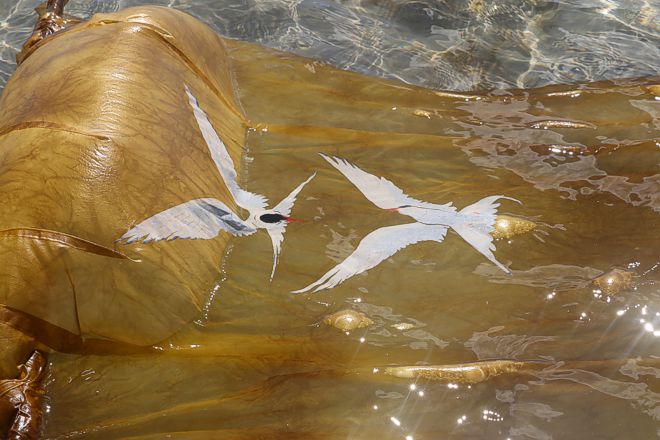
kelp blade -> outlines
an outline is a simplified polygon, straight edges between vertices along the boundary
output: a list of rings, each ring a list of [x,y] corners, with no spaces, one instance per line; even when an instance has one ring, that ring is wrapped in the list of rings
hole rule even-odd
[[[415,365],[421,360],[434,365],[462,364],[478,358],[503,359],[579,357],[585,358],[597,350],[615,355],[633,347],[641,357],[650,352],[632,324],[610,333],[610,308],[584,300],[578,288],[602,272],[591,267],[622,259],[627,245],[646,263],[659,238],[647,228],[630,227],[629,219],[648,226],[657,223],[658,199],[652,179],[657,171],[634,158],[656,154],[651,79],[485,94],[451,94],[358,76],[321,63],[218,37],[190,17],[167,9],[143,8],[101,15],[45,41],[21,66],[3,98],[3,164],[9,173],[1,185],[21,197],[8,205],[22,224],[3,216],[2,228],[39,228],[62,232],[123,253],[139,263],[56,247],[12,244],[2,258],[16,279],[37,285],[25,303],[9,298],[25,312],[76,334],[146,345],[165,338],[157,347],[162,355],[117,356],[53,354],[53,409],[47,429],[49,437],[156,438],[167,434],[181,437],[288,438],[404,438],[409,432],[393,431],[387,417],[405,413],[404,428],[419,424],[420,435],[444,438],[454,434],[457,409],[474,405],[440,384],[428,384],[424,396],[407,397],[411,379],[389,378],[385,385],[342,373],[350,366]],[[317,153],[338,154],[396,182],[420,199],[465,206],[486,195],[502,193],[520,198],[524,203],[502,211],[536,220],[545,242],[528,233],[497,243],[497,256],[512,262],[513,275],[504,275],[455,237],[409,249],[365,275],[318,296],[293,298],[287,292],[304,286],[373,229],[398,221],[392,213],[376,211],[357,190],[325,165]],[[289,227],[277,276],[268,283],[272,254],[264,234],[235,240],[229,256],[225,235],[209,241],[173,241],[126,246],[115,241],[131,226],[170,206],[199,196],[231,202],[196,127],[181,84],[189,84],[230,150],[243,186],[277,201],[316,169],[319,175],[298,199],[295,215],[318,220]],[[511,373],[472,386],[477,396],[511,388],[546,405],[552,390]],[[629,378],[559,372],[552,382],[568,376],[575,382],[569,396],[585,397],[581,383],[626,399]],[[610,408],[628,412],[639,433],[656,431],[644,405],[656,398],[646,387],[647,375],[629,383],[640,412],[618,402]],[[366,312],[375,325],[348,334],[314,324],[342,306]],[[556,286],[591,313],[591,325],[582,325],[575,311],[545,298]],[[37,105],[25,104],[22,90],[30,90]],[[206,308],[202,305],[212,287],[218,287]],[[519,429],[514,416],[501,425]],[[608,435],[623,427],[597,427]],[[586,428],[577,423],[572,429],[578,437]],[[406,331],[391,327],[395,323],[411,324]],[[556,403],[567,415],[572,404]],[[487,403],[510,405],[492,397]],[[197,316],[201,324],[185,324]]]

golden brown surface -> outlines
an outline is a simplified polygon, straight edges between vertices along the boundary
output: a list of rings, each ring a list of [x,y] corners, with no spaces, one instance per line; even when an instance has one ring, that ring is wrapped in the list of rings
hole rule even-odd
[[[245,135],[245,126],[232,97],[232,88],[226,67],[208,68],[205,60],[225,59],[223,44],[209,29],[187,16],[162,10],[163,23],[154,23],[144,14],[128,11],[115,20],[101,16],[47,41],[18,68],[0,101],[0,124],[2,135],[0,190],[8,196],[0,221],[0,229],[28,228],[54,231],[114,252],[127,253],[129,258],[116,259],[67,243],[41,240],[29,235],[2,235],[0,242],[1,277],[8,281],[0,292],[0,302],[84,337],[97,337],[143,345],[164,339],[197,315],[220,265],[226,237],[202,241],[186,241],[118,249],[115,241],[133,224],[177,202],[205,196],[226,197],[227,192],[211,161],[183,93],[184,82],[199,91],[198,96],[238,160],[239,146]],[[171,33],[161,32],[161,26],[171,28]],[[27,89],[31,98],[25,99]]]
[[[45,438],[303,438],[469,438],[479,434],[455,429],[456,418],[476,408],[497,406],[507,417],[497,429],[559,436],[569,425],[577,438],[593,431],[621,438],[632,433],[641,437],[657,430],[657,365],[643,362],[654,353],[654,335],[641,327],[632,307],[644,303],[653,314],[658,240],[657,115],[653,78],[471,95],[432,91],[340,71],[318,62],[231,40],[223,40],[191,17],[166,8],[142,8],[101,15],[44,41],[17,70],[0,100],[0,193],[5,196],[0,230],[32,232],[0,234],[0,305],[2,319],[64,352],[52,355],[51,410]],[[463,207],[487,195],[502,194],[522,200],[522,205],[503,201],[502,215],[533,220],[534,230],[498,241],[496,256],[511,265],[512,275],[497,270],[452,233],[444,241],[407,248],[381,265],[329,291],[307,296],[291,295],[347,256],[365,235],[376,228],[405,221],[370,205],[358,191],[319,157],[318,152],[339,155],[393,181],[416,198]],[[268,281],[272,255],[264,233],[248,237],[122,245],[115,241],[134,224],[173,205],[198,197],[216,197],[235,208],[208,154],[182,90],[188,83],[231,152],[243,187],[277,201],[314,170],[319,174],[300,196],[293,215],[309,221],[289,226],[276,278]],[[410,380],[349,374],[374,368],[428,365],[444,366],[446,377],[462,377],[452,369],[487,358],[492,368],[478,387],[451,390],[439,383],[420,383],[426,394],[408,396]],[[641,289],[611,303],[592,296],[592,279],[608,268],[633,262],[643,265]],[[524,359],[565,360],[613,359],[607,371],[575,362],[532,381],[518,374],[496,375]],[[347,334],[319,324],[331,309],[365,313],[374,324]],[[625,426],[608,417],[596,428],[584,427],[582,408],[592,405],[630,420]],[[393,429],[389,420],[396,415],[409,431]],[[562,412],[558,425],[537,422],[550,416]],[[101,338],[123,343],[102,349]],[[153,353],[134,346],[156,344]],[[100,343],[87,351],[90,338]]]
[[[35,343],[33,339],[21,332],[0,321],[0,378],[15,378],[18,374],[18,367],[24,360],[28,358],[29,353],[33,351],[35,347]]]

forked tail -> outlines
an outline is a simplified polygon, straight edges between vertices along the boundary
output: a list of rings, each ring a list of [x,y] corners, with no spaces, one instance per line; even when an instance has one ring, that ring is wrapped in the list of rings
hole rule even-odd
[[[451,226],[460,236],[478,251],[506,273],[510,273],[509,269],[497,261],[493,253],[495,247],[491,234],[494,229],[497,209],[501,204],[496,201],[499,199],[506,199],[521,203],[516,199],[500,195],[486,197],[473,204],[462,209],[459,213],[462,220]]]

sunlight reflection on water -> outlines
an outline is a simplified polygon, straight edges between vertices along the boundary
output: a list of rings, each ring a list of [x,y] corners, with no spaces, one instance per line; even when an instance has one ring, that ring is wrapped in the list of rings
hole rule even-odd
[[[339,2],[328,0],[211,1],[207,0],[71,0],[66,8],[69,13],[88,18],[93,12],[113,12],[120,8],[148,4],[155,4],[177,8],[196,16],[224,36],[245,40],[325,61],[337,67],[438,89],[467,90],[502,88],[532,88],[554,83],[569,83],[651,75],[660,71],[660,31],[657,5],[645,0],[589,0],[573,1],[512,0],[489,2],[478,0],[463,0],[456,2],[437,0],[386,1],[354,0]],[[0,84],[4,84],[14,68],[14,57],[19,47],[28,35],[34,22],[33,9],[41,0],[20,0],[0,4]]]

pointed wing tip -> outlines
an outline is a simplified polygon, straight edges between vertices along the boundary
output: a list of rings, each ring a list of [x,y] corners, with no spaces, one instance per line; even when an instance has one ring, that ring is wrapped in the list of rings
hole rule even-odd
[[[150,244],[148,243],[163,241],[163,240],[170,241],[175,240],[182,237],[175,236],[161,237],[152,237],[149,233],[141,235],[135,235],[133,234],[129,235],[125,234],[114,242],[124,245],[128,245],[137,243]]]
[[[305,185],[309,183],[312,179],[316,177],[317,173],[315,170],[303,183],[303,185]]]
[[[343,167],[348,167],[360,169],[357,166],[345,159],[337,156],[327,155],[323,153],[319,153],[324,159],[334,167],[341,171],[340,167],[345,166]]]
[[[329,286],[325,285],[325,283],[322,285],[318,285],[318,284],[320,280],[318,281],[313,283],[301,289],[293,291],[290,291],[290,293],[295,294],[312,293],[310,294],[316,293],[322,290],[327,289],[328,289],[335,286]]]
[[[312,290],[309,286],[302,289],[291,291],[289,292],[296,295],[305,294],[310,293],[308,294],[313,294],[323,289],[319,289],[319,288]]]
[[[269,281],[272,283],[276,269],[277,262],[275,261],[273,265],[273,267],[270,276]]]
[[[315,282],[305,287],[294,291],[290,291],[290,293],[297,294],[310,293],[310,290],[312,294],[313,293],[317,290],[312,290],[316,285],[317,283]]]
[[[319,156],[320,155],[327,161],[331,163],[344,162],[346,162],[346,160],[339,157],[319,152]]]
[[[497,267],[501,270],[508,275],[512,275],[512,273],[510,269],[497,261],[494,261]]]
[[[115,241],[115,242],[122,245],[127,245],[132,244],[138,241],[140,237],[130,234],[126,233],[119,238]]]
[[[314,283],[303,288],[297,290],[291,291],[289,293],[296,294],[310,293],[310,290],[314,287]]]
[[[519,200],[515,198],[503,195],[498,195],[497,197],[501,199],[504,199],[516,202],[517,203],[522,205],[523,203]]]

